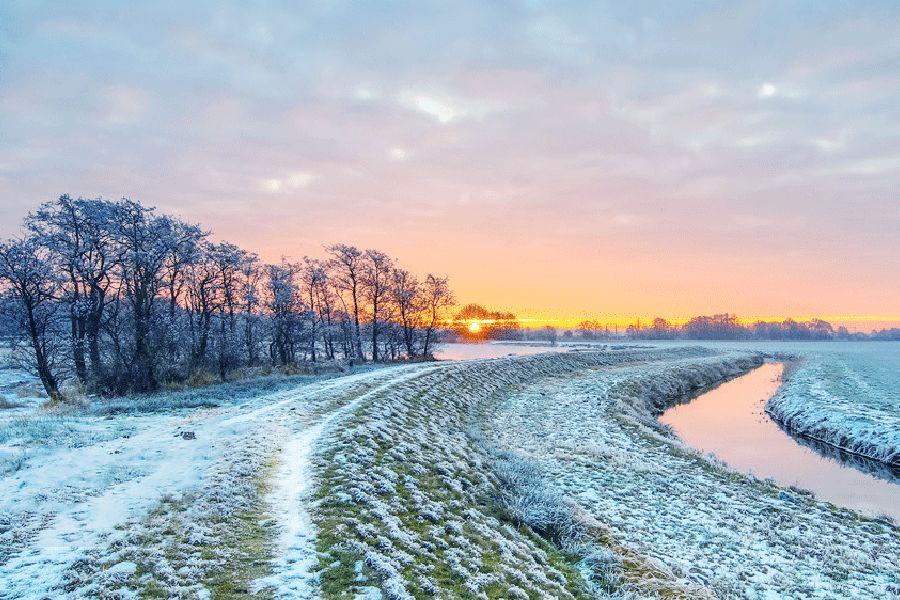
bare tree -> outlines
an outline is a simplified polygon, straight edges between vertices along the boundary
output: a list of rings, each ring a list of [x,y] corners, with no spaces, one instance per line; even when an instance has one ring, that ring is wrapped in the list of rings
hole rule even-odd
[[[210,246],[208,250],[210,260],[214,266],[216,277],[216,286],[219,292],[219,301],[218,308],[219,323],[217,343],[217,365],[220,379],[225,380],[228,372],[235,364],[235,343],[237,336],[237,315],[240,292],[239,283],[243,264],[247,257],[248,253],[234,245],[226,242],[221,242]]]
[[[378,362],[378,343],[382,322],[387,320],[388,300],[390,289],[390,277],[393,267],[393,262],[388,255],[382,252],[369,249],[364,253],[364,286],[366,298],[371,309],[371,332],[372,358],[373,362]]]
[[[199,264],[203,257],[202,246],[206,236],[197,226],[173,220],[173,230],[174,238],[164,265],[163,282],[167,305],[165,326],[167,331],[167,368],[170,378],[177,375],[184,357],[193,362],[196,347],[193,343],[193,314],[190,309],[192,302],[189,290],[194,268]],[[191,334],[191,344],[186,343],[187,334]]]
[[[158,386],[155,370],[155,355],[151,336],[156,298],[162,285],[165,263],[175,242],[173,220],[168,217],[157,216],[149,209],[129,200],[123,200],[118,204],[117,217],[118,225],[116,233],[120,250],[119,262],[125,299],[131,311],[134,351],[130,361],[131,385],[135,391],[144,392],[155,390]]]
[[[363,253],[356,247],[343,244],[334,244],[325,249],[331,257],[328,263],[334,275],[334,281],[340,291],[350,294],[351,304],[349,308],[352,312],[354,341],[353,345],[357,358],[364,361],[365,357],[362,348],[362,341],[360,323],[360,288],[364,276]]]
[[[308,308],[308,320],[310,324],[309,345],[309,354],[312,362],[316,362],[317,323],[323,314],[321,289],[323,284],[327,279],[325,266],[317,259],[312,259],[304,256],[303,262],[299,275]]]
[[[321,261],[317,262],[321,268],[315,284],[315,293],[317,300],[317,307],[321,324],[321,332],[324,349],[328,359],[335,359],[334,335],[337,328],[335,322],[337,317],[335,305],[336,301],[337,291],[332,289],[332,284],[327,265]]]
[[[296,351],[303,314],[303,307],[296,279],[299,269],[298,265],[283,260],[279,265],[267,265],[266,295],[266,305],[271,315],[272,323],[272,339],[270,349],[270,354],[274,362],[285,366],[296,361]]]
[[[392,273],[391,295],[402,330],[403,341],[408,358],[415,358],[417,353],[416,335],[424,306],[423,291],[416,277],[403,269],[395,268]]]
[[[286,365],[301,360],[334,359],[339,351],[344,359],[366,359],[361,337],[370,335],[372,360],[384,360],[429,353],[442,317],[452,300],[446,280],[430,276],[423,284],[381,252],[337,244],[327,247],[327,260],[306,257],[301,264],[288,262],[262,267],[257,256],[227,242],[211,243],[201,229],[129,200],[75,199],[65,195],[43,205],[26,218],[27,238],[5,242],[0,286],[3,314],[16,316],[0,323],[0,333],[28,340],[29,356],[50,395],[58,398],[61,381],[71,376],[98,393],[151,392],[165,382],[184,381],[195,372],[216,372],[223,379],[237,367],[259,365],[266,353],[273,364]]]
[[[58,271],[64,274],[63,296],[68,307],[71,352],[75,374],[80,382],[95,391],[101,389],[105,378],[100,346],[101,329],[105,309],[113,282],[113,272],[116,266],[116,254],[114,234],[116,203],[100,199],[89,200],[62,195],[55,201],[46,203],[26,218],[26,226],[42,244],[47,247]],[[86,356],[91,360],[89,374]]]
[[[201,368],[206,360],[212,326],[213,316],[221,305],[221,290],[217,266],[211,257],[208,243],[203,248],[198,259],[188,266],[187,277],[187,291],[186,296],[189,327],[191,342],[191,371]]]
[[[9,291],[21,307],[23,320],[33,354],[36,371],[46,392],[51,399],[61,399],[57,370],[59,355],[58,341],[61,333],[55,326],[56,322],[57,296],[61,289],[61,280],[54,272],[53,265],[34,237],[0,244],[0,280],[9,286]]]
[[[429,273],[423,285],[423,301],[425,308],[424,327],[425,331],[424,338],[423,355],[430,356],[438,327],[447,310],[455,304],[455,298],[450,288],[446,277],[441,278]]]
[[[247,253],[241,266],[241,279],[240,290],[241,306],[244,322],[244,345],[247,364],[253,366],[257,361],[258,333],[260,317],[258,310],[260,302],[259,288],[261,276],[261,271],[257,254]]]

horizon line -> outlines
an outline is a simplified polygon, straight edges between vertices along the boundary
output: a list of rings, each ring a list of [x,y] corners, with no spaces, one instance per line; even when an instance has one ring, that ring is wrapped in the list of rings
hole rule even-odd
[[[576,327],[583,321],[596,321],[605,326],[627,327],[639,321],[643,324],[650,324],[656,318],[663,318],[675,325],[683,325],[693,318],[700,316],[710,316],[720,314],[734,315],[740,324],[751,324],[756,322],[779,323],[789,319],[800,322],[806,322],[816,319],[825,321],[834,326],[846,326],[851,324],[857,326],[872,325],[870,332],[881,328],[873,325],[887,325],[900,326],[900,316],[858,315],[785,315],[781,316],[769,315],[748,315],[744,316],[730,312],[711,312],[689,316],[639,315],[622,316],[598,314],[574,317],[552,317],[530,316],[516,317],[516,321],[524,328],[533,329],[550,326],[563,329]]]

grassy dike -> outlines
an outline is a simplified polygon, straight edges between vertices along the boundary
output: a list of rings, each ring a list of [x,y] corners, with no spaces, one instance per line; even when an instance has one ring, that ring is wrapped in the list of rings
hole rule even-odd
[[[520,467],[505,463],[470,432],[483,416],[484,408],[515,392],[523,384],[588,369],[648,361],[708,356],[711,352],[691,347],[667,350],[633,349],[513,358],[454,365],[392,387],[370,400],[345,422],[317,459],[319,487],[314,515],[318,531],[317,549],[320,553],[320,583],[325,598],[349,598],[377,587],[387,598],[583,598],[604,596],[610,587],[591,584],[582,576],[580,547],[567,541],[553,519],[566,512],[559,498],[522,495],[511,487],[510,475]],[[527,507],[531,500],[544,520],[529,519]]]

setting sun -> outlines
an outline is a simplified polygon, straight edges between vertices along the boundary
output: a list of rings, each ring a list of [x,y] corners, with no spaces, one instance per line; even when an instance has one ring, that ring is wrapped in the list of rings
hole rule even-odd
[[[220,598],[240,589],[293,598],[789,598],[900,598],[900,13],[900,0],[673,2],[664,0],[275,2],[134,0],[122,11],[111,2],[0,0],[0,543],[0,600],[137,596]]]

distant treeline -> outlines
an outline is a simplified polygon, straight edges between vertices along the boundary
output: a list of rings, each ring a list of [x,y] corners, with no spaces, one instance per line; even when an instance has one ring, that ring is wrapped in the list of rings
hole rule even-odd
[[[660,340],[675,339],[698,340],[759,340],[792,341],[862,340],[900,340],[900,329],[885,329],[869,334],[849,332],[845,327],[834,328],[829,322],[819,319],[812,319],[808,321],[799,321],[789,318],[779,322],[758,321],[748,324],[742,324],[736,315],[729,314],[720,314],[709,316],[697,316],[679,326],[663,318],[657,318],[646,324],[638,322],[627,327],[624,334],[631,339],[642,340]],[[583,336],[596,336],[599,332],[588,323],[583,323],[577,332]]]
[[[491,340],[537,341],[554,343],[561,340],[570,341],[675,340],[738,340],[811,341],[900,341],[900,328],[884,329],[868,334],[848,331],[845,327],[834,328],[829,322],[819,319],[800,321],[788,318],[780,322],[758,321],[744,325],[736,315],[728,314],[695,317],[680,326],[660,317],[644,323],[639,320],[632,324],[622,328],[595,320],[585,320],[573,329],[560,329],[552,327],[523,328],[513,313],[486,310],[483,306],[473,304],[465,307],[455,315],[455,337],[458,341]],[[481,323],[476,333],[467,329],[467,324],[474,321]]]
[[[0,332],[13,343],[20,359],[37,373],[50,397],[59,398],[62,381],[75,381],[86,393],[107,394],[156,391],[164,385],[210,375],[224,380],[242,368],[291,365],[302,361],[414,359],[429,356],[454,298],[446,279],[429,274],[422,280],[398,266],[386,253],[339,244],[326,247],[323,257],[264,264],[257,255],[227,242],[215,242],[200,228],[130,200],[77,199],[64,195],[25,217],[23,237],[0,243]]]

